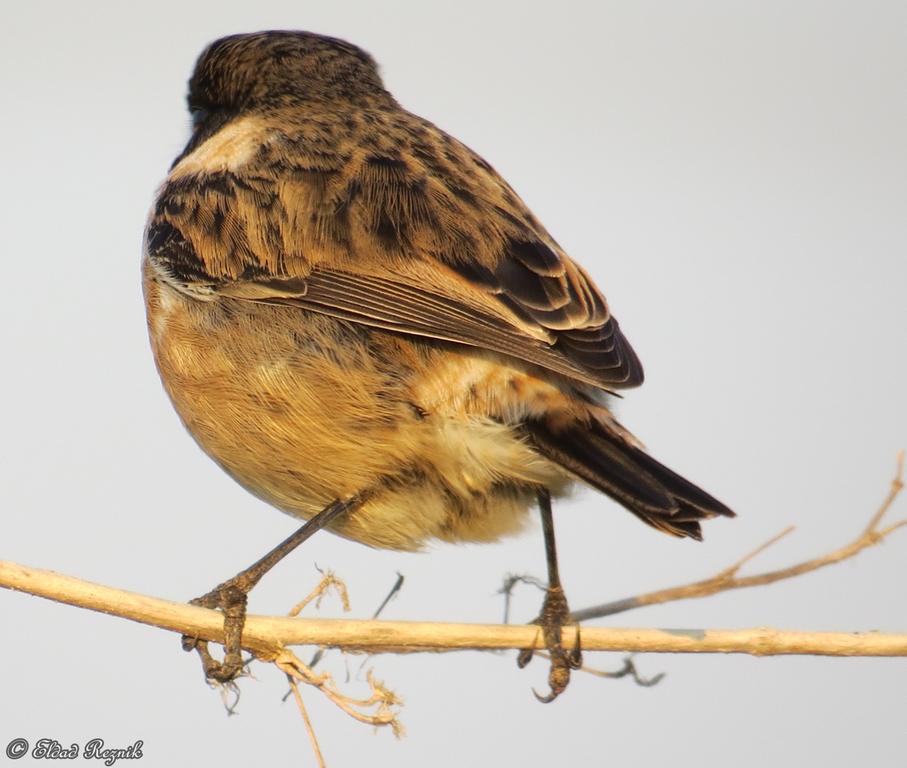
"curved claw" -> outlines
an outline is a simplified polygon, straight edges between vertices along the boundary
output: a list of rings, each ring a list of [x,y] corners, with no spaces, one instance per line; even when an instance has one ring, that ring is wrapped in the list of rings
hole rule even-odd
[[[182,635],[181,638],[182,649],[187,652],[195,650],[199,642],[199,638],[193,636],[187,635]]]
[[[562,629],[569,613],[563,593],[559,588],[549,589],[541,614],[534,622],[540,626],[545,647],[550,659],[549,682],[550,692],[546,695],[541,695],[533,688],[533,694],[540,703],[551,703],[568,687],[571,670],[579,669],[582,664],[579,630],[577,626],[574,646],[569,651],[562,646]],[[523,668],[533,659],[534,649],[522,649],[517,658],[518,668]]]
[[[527,649],[522,649],[519,653],[517,659],[517,666],[521,669],[525,668],[532,660],[534,656],[534,649],[531,648]]]
[[[554,688],[545,696],[540,695],[537,690],[533,688],[532,691],[536,699],[541,703],[545,704],[550,703],[558,697],[562,691],[555,692]]]
[[[571,669],[569,665],[563,665],[553,662],[549,674],[549,684],[550,690],[548,694],[544,696],[540,695],[533,687],[533,694],[540,703],[551,703],[565,691],[569,683]]]

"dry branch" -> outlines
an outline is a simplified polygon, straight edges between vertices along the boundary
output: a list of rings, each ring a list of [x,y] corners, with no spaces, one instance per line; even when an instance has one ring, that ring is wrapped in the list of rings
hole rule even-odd
[[[277,662],[285,672],[292,673],[285,646],[308,644],[369,653],[536,648],[540,640],[537,626],[451,624],[248,616],[243,634],[243,647],[263,659]],[[591,628],[581,629],[582,649],[589,651],[692,653],[804,654],[846,656],[907,656],[907,634],[788,632],[764,628],[737,630],[678,630]],[[0,586],[216,642],[223,642],[223,617],[218,611],[149,597],[10,562],[0,561]],[[740,568],[790,532],[790,528],[709,579],[575,612],[574,620],[608,615],[640,606],[714,594],[721,591],[768,584],[793,577],[848,559],[907,525],[907,519],[879,527],[903,487],[904,455],[901,451],[887,497],[858,536],[848,544],[828,554],[782,569],[749,576],[738,576]],[[297,612],[336,581],[329,573],[316,590],[293,610]],[[565,647],[572,644],[577,627],[567,627],[564,633]],[[306,677],[298,671],[310,669],[299,663],[295,679]]]
[[[370,697],[358,700],[338,691],[329,673],[316,674],[312,668],[319,655],[307,666],[286,646],[309,645],[368,653],[538,648],[541,640],[539,626],[456,624],[294,618],[310,602],[318,603],[328,588],[337,589],[345,609],[349,610],[345,585],[328,572],[313,592],[293,608],[290,618],[247,616],[241,646],[261,660],[271,662],[285,673],[304,721],[319,766],[325,763],[298,686],[299,681],[316,688],[347,714],[364,723],[390,727],[397,736],[403,731],[397,719],[400,700],[369,673]],[[572,648],[579,632],[583,651],[679,653],[740,653],[758,655],[907,656],[907,634],[808,632],[784,631],[767,628],[710,630],[591,628],[574,625],[563,628],[563,646]],[[0,586],[79,607],[90,609],[209,641],[223,643],[223,615],[217,611],[141,595],[10,562],[0,560]],[[832,552],[780,570],[739,577],[739,569],[792,531],[790,527],[713,577],[686,585],[653,592],[575,612],[572,616],[575,621],[610,615],[638,607],[778,582],[851,558],[907,524],[907,518],[880,528],[883,519],[903,487],[904,453],[898,455],[897,472],[884,502],[855,540]],[[633,676],[639,684],[654,685],[661,676],[648,680],[639,677],[631,660],[618,672],[587,671],[607,677]],[[401,585],[400,577],[377,614]]]
[[[540,633],[537,626],[489,625],[285,618],[248,616],[243,634],[243,646],[260,658],[287,663],[285,646],[308,644],[374,653],[484,649],[520,649],[537,647]],[[583,628],[581,634],[583,650],[635,652],[790,654],[893,656],[907,656],[907,635],[789,632],[763,628],[739,630],[678,630]],[[220,612],[149,597],[10,562],[0,561],[0,586],[113,615],[211,641],[223,642],[223,620]],[[612,614],[630,608],[771,583],[806,573],[848,559],[907,525],[907,519],[879,527],[903,487],[904,453],[898,455],[897,471],[885,500],[855,540],[831,553],[779,570],[748,576],[738,576],[740,568],[788,533],[789,528],[715,576],[701,581],[595,607],[573,614],[576,620]],[[336,581],[330,574],[294,611],[298,611]],[[565,628],[564,645],[571,645],[577,628]]]
[[[902,450],[897,457],[896,471],[885,499],[866,525],[855,538],[837,550],[785,568],[747,576],[738,576],[740,569],[793,531],[794,527],[790,526],[761,545],[724,570],[706,579],[679,586],[642,594],[578,610],[571,613],[571,620],[579,622],[605,617],[637,608],[685,599],[700,598],[731,590],[766,585],[798,576],[844,561],[881,542],[898,529],[907,526],[907,518],[880,527],[883,519],[904,487],[904,468],[905,456]]]
[[[369,653],[535,648],[539,643],[539,628],[533,625],[487,625],[267,617],[250,615],[243,631],[243,647],[267,661],[278,658],[286,645],[315,645]],[[660,653],[741,653],[757,655],[799,654],[839,656],[907,656],[907,634],[808,632],[795,632],[761,628],[734,630],[676,630],[601,628],[581,628],[583,651],[655,652]],[[223,615],[216,611],[118,590],[49,571],[35,569],[0,560],[0,586],[217,642],[223,642]],[[575,628],[567,627],[564,632],[565,647],[573,644]]]

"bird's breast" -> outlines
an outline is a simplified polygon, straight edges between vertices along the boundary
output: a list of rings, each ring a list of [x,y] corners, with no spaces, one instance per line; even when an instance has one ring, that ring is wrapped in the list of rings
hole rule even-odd
[[[146,264],[145,289],[151,343],[164,386],[184,424],[203,449],[248,490],[283,510],[306,519],[335,499],[366,490],[374,492],[370,501],[342,524],[337,532],[375,546],[414,549],[429,539],[487,541],[520,528],[539,485],[559,490],[569,482],[563,471],[536,453],[519,431],[519,420],[563,397],[553,385],[480,352],[448,345],[435,346],[289,307],[274,307],[236,300],[197,301],[157,278]]]

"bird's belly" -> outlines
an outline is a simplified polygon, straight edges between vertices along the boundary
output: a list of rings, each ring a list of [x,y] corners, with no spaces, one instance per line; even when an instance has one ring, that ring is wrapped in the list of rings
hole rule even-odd
[[[369,343],[369,330],[293,309],[230,301],[197,301],[146,274],[146,299],[152,346],[164,386],[184,424],[205,452],[254,495],[295,516],[309,518],[332,501],[368,490],[369,501],[334,527],[337,533],[373,546],[415,550],[431,537],[455,541],[488,541],[520,529],[539,484],[561,489],[568,480],[560,469],[535,453],[510,427],[483,415],[440,403],[426,414],[413,399],[421,396],[405,370],[393,371]]]

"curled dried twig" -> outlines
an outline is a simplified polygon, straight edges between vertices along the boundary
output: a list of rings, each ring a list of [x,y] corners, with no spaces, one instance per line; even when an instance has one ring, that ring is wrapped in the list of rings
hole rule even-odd
[[[287,615],[291,617],[298,616],[304,608],[314,600],[316,608],[320,608],[321,602],[325,595],[330,591],[335,591],[340,599],[344,612],[350,612],[350,604],[348,590],[344,582],[331,571],[323,572],[322,579],[311,592],[290,610]]]
[[[371,693],[367,698],[359,699],[346,695],[336,688],[332,676],[328,673],[317,674],[288,649],[284,649],[272,657],[261,659],[273,663],[291,679],[316,688],[344,712],[360,722],[376,726],[389,726],[396,737],[403,736],[403,727],[397,718],[402,701],[369,671],[367,678]]]
[[[546,590],[546,584],[536,577],[526,574],[508,574],[505,578],[503,583],[497,594],[504,594],[504,606],[503,623],[506,624],[510,623],[510,611],[513,593],[517,585],[522,584],[527,584],[535,587],[543,591]]]
[[[612,615],[645,606],[685,599],[706,597],[723,591],[766,585],[801,575],[851,558],[868,548],[880,543],[897,530],[907,526],[907,517],[881,527],[883,519],[904,487],[904,450],[898,453],[896,471],[886,498],[866,525],[854,539],[840,548],[821,556],[785,568],[747,576],[738,576],[742,567],[793,531],[793,526],[787,528],[758,547],[727,568],[706,579],[679,586],[647,593],[578,610],[571,613],[571,621],[580,622]]]
[[[317,653],[312,664],[307,665],[290,650],[283,648],[277,653],[256,655],[260,660],[272,663],[286,674],[290,689],[288,695],[292,694],[302,717],[316,758],[320,767],[325,765],[316,734],[301,695],[299,682],[316,688],[338,707],[356,720],[376,726],[389,726],[397,738],[402,735],[403,729],[397,717],[401,703],[398,697],[369,672],[367,678],[372,693],[367,699],[356,699],[337,690],[330,673],[316,674],[312,668],[320,657]],[[346,584],[331,571],[323,572],[321,581],[306,597],[294,606],[287,615],[297,617],[304,608],[313,603],[317,609],[327,593],[334,590],[338,595],[345,612],[351,610]],[[399,574],[394,588],[379,608],[378,613],[402,584],[402,578]]]

